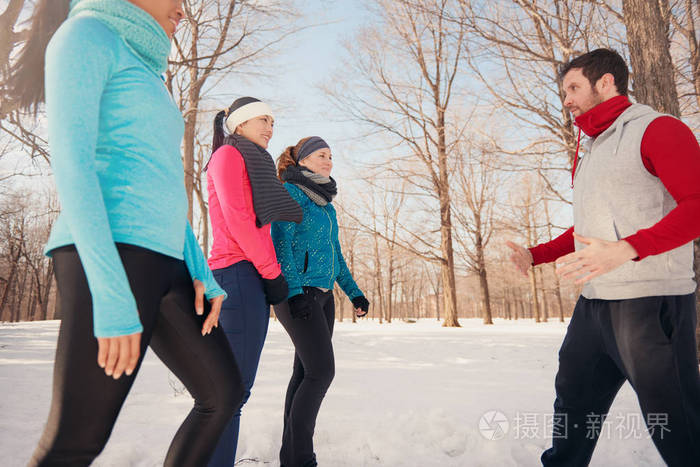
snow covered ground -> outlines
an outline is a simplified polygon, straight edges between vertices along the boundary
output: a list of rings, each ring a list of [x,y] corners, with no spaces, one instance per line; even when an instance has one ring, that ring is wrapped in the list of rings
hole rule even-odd
[[[479,320],[462,320],[463,328],[444,329],[434,319],[412,324],[400,322],[380,325],[372,321],[335,323],[336,377],[321,409],[314,441],[320,466],[536,466],[543,449],[548,445],[548,422],[551,416],[558,349],[565,332],[565,324],[497,321],[494,326],[483,326]],[[49,408],[53,354],[59,322],[0,324],[0,463],[4,466],[25,466],[40,433]],[[188,394],[179,393],[179,385],[152,353],[148,354],[107,446],[95,466],[160,466],[172,436],[192,404]],[[272,322],[251,399],[244,409],[239,447],[239,466],[276,465],[281,433],[283,399],[292,364],[292,345],[278,322]],[[634,392],[625,384],[611,410],[609,427],[604,429],[591,466],[658,466],[664,464],[644,430]]]

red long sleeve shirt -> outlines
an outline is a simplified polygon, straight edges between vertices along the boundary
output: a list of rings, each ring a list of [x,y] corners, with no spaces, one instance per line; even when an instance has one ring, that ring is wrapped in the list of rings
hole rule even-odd
[[[641,142],[641,155],[644,166],[651,174],[658,177],[676,202],[677,206],[653,226],[643,229],[624,239],[637,251],[638,260],[674,249],[700,236],[700,147],[692,131],[679,120],[668,116],[663,116],[656,119],[647,127]],[[584,133],[592,137],[596,137],[611,125],[630,104],[626,96],[618,96],[600,104],[577,118],[576,122]],[[552,241],[538,245],[530,249],[534,265],[554,261],[558,258],[575,250],[573,236],[574,228],[572,227]]]

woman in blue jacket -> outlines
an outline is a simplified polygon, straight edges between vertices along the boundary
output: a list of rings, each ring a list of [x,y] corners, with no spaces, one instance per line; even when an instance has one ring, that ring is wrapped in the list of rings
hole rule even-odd
[[[37,3],[30,34],[11,81],[12,97],[21,108],[35,108],[45,97],[52,168],[62,210],[52,230],[46,251],[53,257],[62,317],[55,359],[52,404],[45,430],[29,465],[89,465],[105,445],[148,345],[183,383],[195,399],[194,406],[174,438],[164,462],[168,466],[205,466],[233,410],[241,404],[243,390],[236,362],[216,322],[225,293],[216,283],[187,219],[187,203],[180,150],[184,127],[182,116],[162,80],[170,49],[170,40],[183,14],[181,0],[42,0]],[[205,309],[204,295],[211,305]]]
[[[278,159],[278,174],[288,192],[302,207],[303,223],[277,222],[272,223],[272,236],[278,258],[289,287],[288,300],[274,307],[276,315],[288,333],[295,347],[293,373],[287,389],[284,414],[284,428],[280,457],[281,467],[308,467],[317,465],[313,448],[313,434],[320,405],[334,376],[334,358],[331,340],[335,314],[335,307],[332,289],[336,281],[351,300],[357,317],[364,316],[368,312],[369,303],[355,282],[344,260],[338,239],[338,225],[332,201],[337,192],[335,182],[330,176],[332,165],[332,155],[328,144],[318,136],[303,138],[297,145],[288,147]]]

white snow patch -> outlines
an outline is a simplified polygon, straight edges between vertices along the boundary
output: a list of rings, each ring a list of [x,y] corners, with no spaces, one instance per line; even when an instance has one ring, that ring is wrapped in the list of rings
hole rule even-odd
[[[316,426],[315,445],[319,465],[332,467],[383,466],[538,466],[540,453],[550,445],[545,418],[551,415],[554,393],[554,378],[557,368],[557,354],[567,323],[496,320],[495,326],[483,326],[480,320],[461,320],[463,328],[442,328],[436,320],[422,320],[417,323],[396,322],[380,325],[375,321],[363,320],[355,324],[349,322],[335,323],[334,339],[337,375],[324,401]],[[25,466],[40,435],[50,404],[52,368],[58,321],[28,323],[0,324],[0,447],[3,466]],[[149,352],[108,444],[94,465],[151,467],[162,465],[170,440],[193,403],[165,367]],[[294,356],[290,340],[278,322],[272,321],[252,395],[243,411],[238,456],[242,465],[278,465],[284,396]],[[664,466],[649,437],[615,432],[600,439],[591,466]],[[633,391],[625,384],[611,410],[610,419],[641,416]],[[503,414],[507,431],[499,440],[487,439],[479,428],[480,419],[490,411]]]

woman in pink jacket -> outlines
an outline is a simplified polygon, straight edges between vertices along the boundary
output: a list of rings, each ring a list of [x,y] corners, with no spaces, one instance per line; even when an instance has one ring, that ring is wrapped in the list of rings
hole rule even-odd
[[[301,208],[290,196],[277,177],[273,159],[266,150],[273,133],[274,118],[268,105],[253,97],[243,97],[236,100],[228,109],[217,114],[214,125],[213,153],[207,166],[207,178],[210,216],[213,233],[213,243],[208,262],[215,278],[229,296],[222,304],[220,322],[239,366],[245,387],[244,404],[250,395],[269,322],[269,305],[279,303],[287,298],[288,287],[277,260],[270,233],[270,222],[283,220],[300,223],[302,218]],[[234,464],[239,430],[240,407],[220,439],[209,466],[229,466]]]

